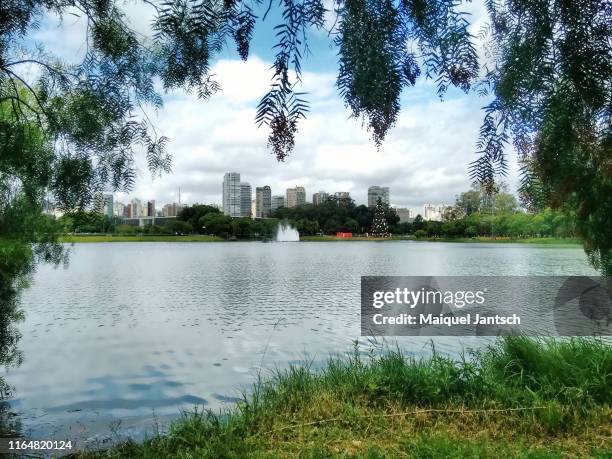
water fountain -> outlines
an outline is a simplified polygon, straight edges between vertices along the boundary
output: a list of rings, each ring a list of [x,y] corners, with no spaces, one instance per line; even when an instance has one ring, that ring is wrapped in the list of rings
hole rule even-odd
[[[299,235],[298,231],[289,224],[285,222],[280,222],[277,228],[276,241],[279,242],[292,242],[299,241]]]

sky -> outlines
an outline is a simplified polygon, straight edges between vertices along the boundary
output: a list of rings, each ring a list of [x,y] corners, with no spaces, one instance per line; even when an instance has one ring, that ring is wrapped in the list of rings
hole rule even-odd
[[[380,149],[376,148],[361,120],[351,118],[335,87],[337,68],[336,52],[326,31],[313,31],[308,38],[312,54],[303,63],[303,84],[299,90],[306,92],[311,107],[307,119],[300,122],[294,152],[283,162],[278,162],[267,148],[268,128],[255,126],[256,105],[269,88],[274,44],[273,27],[279,20],[274,14],[257,24],[248,62],[241,62],[231,43],[214,62],[211,72],[221,84],[221,90],[208,101],[199,100],[196,95],[177,91],[164,94],[163,109],[147,111],[158,131],[169,138],[168,150],[173,157],[172,173],[153,178],[147,169],[144,154],[137,155],[138,178],[131,194],[115,193],[115,200],[127,202],[134,197],[144,200],[155,200],[157,206],[177,201],[180,187],[182,203],[221,203],[223,174],[228,171],[239,172],[242,180],[254,187],[269,185],[273,194],[284,195],[287,187],[305,186],[308,202],[316,191],[348,191],[357,204],[367,203],[367,188],[372,185],[389,186],[392,206],[407,207],[420,214],[425,203],[453,203],[456,195],[470,188],[467,165],[476,158],[475,145],[483,114],[481,109],[489,100],[451,89],[441,101],[437,95],[434,81],[421,78],[414,87],[404,89],[401,100],[402,112]],[[75,15],[65,15],[63,19],[47,15],[32,40],[43,44],[47,50],[69,61],[80,61],[84,52],[85,22]],[[132,0],[125,3],[128,18],[135,29],[149,35],[152,9],[144,3]],[[486,20],[482,0],[475,0],[464,7],[471,13],[471,31],[475,36]],[[512,191],[517,187],[517,167],[511,153],[511,171],[506,181]],[[328,26],[334,21],[329,15]]]

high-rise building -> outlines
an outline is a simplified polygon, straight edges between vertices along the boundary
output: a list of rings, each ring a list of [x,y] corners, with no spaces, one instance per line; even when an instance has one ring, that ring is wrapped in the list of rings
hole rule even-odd
[[[251,203],[252,199],[251,192],[251,185],[246,182],[240,182],[240,217],[251,217]]]
[[[334,196],[337,200],[346,199],[350,199],[350,193],[348,192],[336,192],[335,191]]]
[[[134,198],[131,203],[132,207],[132,214],[130,218],[137,218],[143,216],[143,209],[142,204],[140,200],[136,198]]]
[[[113,207],[113,211],[114,215],[121,218],[126,217],[126,206],[122,203],[118,201],[115,201]]]
[[[235,217],[241,216],[241,191],[240,174],[236,172],[229,172],[224,175],[223,184],[223,213],[228,216]],[[250,205],[250,197],[249,199],[249,207]]]
[[[155,201],[156,200],[151,200],[147,202],[147,216],[150,217],[154,217],[156,216]]]
[[[256,199],[252,199],[251,202],[251,218],[256,218],[257,211],[256,206],[257,201]]]
[[[300,186],[295,186],[297,187],[286,189],[286,207],[290,208],[299,206],[305,204],[306,200],[306,195],[304,187]]]
[[[398,221],[401,223],[407,222],[411,222],[413,219],[413,213],[411,209],[405,208],[396,208],[395,210],[400,220]]]
[[[113,195],[111,194],[107,194],[103,196],[104,202],[104,208],[103,212],[107,217],[111,218],[114,216]]]
[[[329,194],[324,191],[320,191],[318,192],[313,194],[313,201],[312,201],[314,205],[318,205],[323,203],[327,201]]]
[[[440,204],[436,206],[432,204],[424,204],[424,214],[423,216],[424,220],[438,221],[442,221],[444,217],[446,211],[449,206],[444,204]]]
[[[128,218],[133,218],[133,207],[132,203],[128,203],[126,207],[125,217]]]
[[[286,207],[285,201],[285,197],[280,195],[275,195],[271,197],[271,210],[273,211],[281,207]]]
[[[451,209],[452,206],[444,204],[439,204],[437,208],[437,210],[439,217],[439,221],[441,221],[445,220],[447,211]]]
[[[270,216],[271,210],[271,189],[268,185],[256,188],[256,206],[255,213],[253,214],[255,218],[266,218]]]
[[[163,206],[161,214],[165,217],[176,217],[182,208],[181,204],[173,203],[171,204],[166,204]]]
[[[424,220],[434,220],[436,215],[436,210],[434,205],[429,203],[424,205],[424,214],[423,216]]]
[[[380,198],[383,204],[389,205],[390,201],[389,196],[390,196],[389,187],[372,186],[368,188],[368,207],[373,208],[375,207],[377,203],[379,198]]]

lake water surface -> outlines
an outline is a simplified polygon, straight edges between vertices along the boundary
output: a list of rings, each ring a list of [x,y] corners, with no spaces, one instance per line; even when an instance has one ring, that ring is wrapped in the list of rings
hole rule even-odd
[[[384,242],[259,243],[255,242],[212,243],[132,243],[78,244],[73,247],[67,269],[40,266],[21,302],[27,318],[19,326],[23,336],[19,344],[25,360],[20,367],[2,371],[4,379],[15,388],[9,409],[16,414],[25,435],[42,439],[72,439],[82,445],[127,435],[139,438],[178,415],[181,409],[200,407],[218,409],[235,400],[253,381],[258,373],[308,359],[321,363],[330,353],[348,352],[360,333],[360,277],[366,275],[595,275],[581,248],[549,247],[520,244],[477,244],[394,241]],[[436,350],[456,355],[464,346],[477,346],[487,342],[485,338],[436,338]],[[429,338],[402,338],[397,341],[407,352],[428,353]]]

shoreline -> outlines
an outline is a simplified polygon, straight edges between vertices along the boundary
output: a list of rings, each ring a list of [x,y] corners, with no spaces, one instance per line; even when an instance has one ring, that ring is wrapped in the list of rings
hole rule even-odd
[[[574,247],[582,245],[582,241],[578,239],[540,238],[531,238],[517,239],[484,237],[448,239],[444,238],[425,238],[417,239],[406,236],[397,236],[390,238],[367,238],[363,237],[345,238],[340,238],[333,236],[302,236],[299,242],[404,242],[408,241],[415,242],[468,243],[521,244],[540,245],[560,247]],[[61,243],[104,243],[127,242],[263,242],[258,240],[227,240],[217,236],[193,235],[174,236],[170,235],[139,235],[135,236],[127,235],[60,235],[57,241]]]
[[[535,238],[498,238],[488,237],[466,238],[416,238],[409,236],[394,236],[390,238],[368,238],[364,237],[344,238],[340,238],[333,236],[305,236],[300,238],[300,242],[334,242],[379,241],[388,241],[395,242],[400,241],[423,242],[465,243],[489,243],[510,244],[514,243],[521,244],[534,244],[568,246],[582,245],[582,240],[574,238],[555,238],[551,237]]]
[[[294,365],[257,381],[235,406],[217,413],[201,409],[183,413],[169,428],[142,441],[128,440],[105,449],[76,452],[69,457],[90,458],[149,458],[188,457],[209,458],[230,457],[389,458],[506,457],[519,458],[608,457],[612,450],[611,393],[605,379],[612,369],[612,348],[597,339],[578,338],[562,340],[517,336],[500,339],[468,360],[455,360],[435,352],[430,357],[419,359],[395,348],[364,356],[356,350],[341,357],[330,357],[322,368]]]

